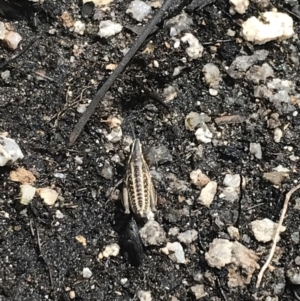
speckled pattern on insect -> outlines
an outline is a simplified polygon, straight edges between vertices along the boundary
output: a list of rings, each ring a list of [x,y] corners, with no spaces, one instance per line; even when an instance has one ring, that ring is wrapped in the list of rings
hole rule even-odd
[[[142,151],[142,147],[139,139],[135,139],[132,144],[130,156],[128,160],[124,186],[123,193],[123,204],[125,208],[125,213],[128,214],[130,213],[130,207],[132,212],[136,217],[144,219],[153,219],[154,214],[152,213],[156,211],[156,194],[147,163],[145,162]]]

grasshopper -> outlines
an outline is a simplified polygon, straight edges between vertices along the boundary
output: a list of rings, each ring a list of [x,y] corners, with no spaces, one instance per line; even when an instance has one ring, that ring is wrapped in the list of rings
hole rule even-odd
[[[130,208],[132,212],[137,218],[144,219],[153,219],[154,214],[152,213],[156,211],[157,198],[155,190],[149,170],[148,166],[144,159],[142,151],[142,146],[139,139],[135,139],[132,144],[131,151],[128,161],[124,184],[123,193],[123,205],[125,209],[125,214],[130,214]]]

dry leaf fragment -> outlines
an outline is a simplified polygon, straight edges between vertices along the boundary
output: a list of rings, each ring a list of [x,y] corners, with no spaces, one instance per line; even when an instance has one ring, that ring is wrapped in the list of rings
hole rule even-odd
[[[36,192],[36,188],[28,184],[25,184],[20,186],[21,192],[21,198],[20,203],[24,205],[28,205],[30,202],[34,197]]]
[[[19,182],[23,184],[30,184],[35,182],[36,180],[35,176],[30,171],[25,169],[26,168],[20,167],[15,171],[11,171],[10,176],[10,180],[15,182]]]
[[[88,245],[87,244],[86,238],[85,237],[81,235],[78,235],[74,238],[76,238],[76,240],[84,246]]]
[[[54,189],[50,188],[40,188],[36,190],[39,195],[43,200],[46,205],[50,206],[54,205],[58,197],[58,194]]]

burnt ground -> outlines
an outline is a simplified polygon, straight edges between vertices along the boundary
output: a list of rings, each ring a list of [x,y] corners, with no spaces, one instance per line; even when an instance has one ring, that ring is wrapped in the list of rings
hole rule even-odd
[[[25,158],[12,166],[0,168],[1,189],[0,206],[0,300],[69,300],[69,290],[75,290],[77,300],[133,300],[137,290],[150,290],[154,300],[171,300],[172,295],[181,300],[196,300],[189,287],[197,284],[193,277],[196,272],[209,273],[219,281],[203,279],[207,295],[204,300],[247,300],[254,300],[256,271],[250,284],[244,287],[227,288],[227,269],[216,270],[208,266],[204,256],[214,238],[226,237],[226,227],[232,223],[239,228],[242,243],[259,254],[261,267],[270,248],[270,244],[257,243],[248,225],[255,219],[267,218],[278,221],[285,193],[293,187],[298,179],[297,163],[290,160],[289,155],[300,156],[299,139],[299,118],[288,111],[279,111],[270,101],[254,99],[252,85],[245,80],[234,80],[227,75],[225,68],[239,55],[242,48],[248,55],[261,48],[270,51],[266,60],[274,69],[276,77],[293,81],[299,94],[298,67],[289,59],[292,45],[299,49],[299,39],[291,39],[285,42],[270,42],[261,46],[248,45],[244,40],[221,43],[216,41],[227,39],[227,29],[240,30],[237,20],[258,14],[259,8],[252,3],[245,15],[228,16],[228,4],[220,0],[199,11],[188,12],[194,23],[190,30],[204,45],[203,58],[184,63],[180,60],[186,56],[184,45],[176,49],[165,46],[172,43],[168,29],[161,24],[150,38],[154,46],[154,53],[144,53],[145,46],[136,54],[123,74],[118,78],[73,146],[68,146],[69,135],[81,115],[75,108],[90,101],[111,71],[104,69],[107,64],[120,62],[123,56],[121,50],[131,46],[137,35],[126,28],[114,38],[102,39],[97,34],[99,21],[86,17],[87,32],[81,36],[64,27],[58,16],[66,10],[76,19],[80,18],[82,5],[76,1],[59,1],[45,1],[41,7],[35,7],[35,25],[31,16],[14,21],[1,18],[0,21],[8,21],[23,38],[21,44],[23,48],[39,35],[40,37],[23,55],[8,63],[1,71],[9,70],[11,74],[7,80],[0,79],[0,131],[5,131],[18,142]],[[145,148],[165,145],[172,156],[172,161],[154,166],[162,179],[154,183],[159,196],[159,204],[156,219],[166,231],[176,225],[182,232],[193,228],[200,232],[198,239],[191,247],[184,247],[188,264],[175,264],[156,247],[144,249],[145,255],[140,267],[131,266],[125,253],[98,261],[97,256],[104,246],[114,242],[120,243],[119,231],[125,221],[120,203],[107,200],[107,190],[123,177],[125,159],[128,155],[122,142],[110,143],[105,136],[109,129],[104,120],[110,116],[123,117],[123,135],[132,135],[130,122]],[[297,192],[292,198],[285,224],[287,228],[278,244],[282,252],[277,261],[272,263],[275,268],[273,273],[267,271],[258,294],[260,300],[293,300],[293,294],[285,279],[285,271],[295,266],[295,258],[299,255],[299,243],[291,238],[299,229],[299,212],[294,208]],[[241,199],[232,203],[219,198],[220,190],[209,209],[196,202],[199,192],[190,182],[189,172],[198,168],[221,186],[226,173],[241,174],[248,180]],[[52,186],[59,192],[60,198],[54,207],[48,207],[36,196],[26,208],[19,205],[20,184],[10,180],[9,173],[20,165],[31,171],[37,176],[36,187]],[[194,154],[197,143],[194,133],[185,130],[184,118],[190,111],[203,112],[213,119],[208,124],[219,143],[203,144],[203,155],[200,159]],[[222,81],[218,96],[210,96],[201,71],[208,62],[216,64],[221,72]],[[279,188],[262,179],[262,174],[281,164],[293,171]],[[125,13],[129,4],[127,0],[113,2],[110,6],[116,20],[124,25],[134,26],[138,23]],[[273,132],[267,126],[268,115],[277,112],[282,126],[289,124],[280,143],[274,143]],[[163,89],[169,86],[175,86],[179,95],[169,103],[169,111],[154,97],[149,97],[148,90],[162,97]],[[179,195],[169,191],[170,180],[166,177],[171,173],[187,183],[188,189]],[[223,115],[238,114],[245,117],[244,123],[217,125],[213,118]],[[249,145],[252,141],[262,145],[263,158],[259,160],[249,154]],[[2,43],[0,58],[3,62],[15,54]],[[113,175],[110,180],[103,177],[103,166],[113,166]],[[224,227],[216,225],[214,218],[216,212],[224,216]],[[273,5],[282,11],[291,8],[280,1],[272,1]],[[94,273],[90,279],[82,278],[82,271],[86,266]],[[186,67],[177,77],[172,76],[174,67]],[[88,241],[85,247],[74,238],[80,234]],[[299,20],[293,15],[295,31],[299,35]],[[172,17],[181,12],[183,7],[172,8]],[[116,153],[121,158],[120,164],[110,160]],[[63,212],[63,219],[57,219],[56,210]],[[43,71],[47,78],[37,76],[35,71]],[[82,157],[83,164],[76,163],[75,156]],[[149,65],[155,60],[160,64],[158,68]],[[74,46],[78,49],[74,60],[69,60],[74,54]],[[284,288],[277,290],[275,286],[282,283]],[[56,173],[62,173],[66,178],[58,178]],[[174,237],[168,235],[168,240],[177,241]],[[56,33],[48,34],[53,27]],[[211,46],[217,46],[216,54]],[[112,19],[108,14],[103,18]]]

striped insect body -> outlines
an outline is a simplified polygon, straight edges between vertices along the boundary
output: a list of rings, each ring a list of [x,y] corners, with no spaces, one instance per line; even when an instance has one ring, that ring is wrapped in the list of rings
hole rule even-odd
[[[139,218],[151,220],[154,216],[153,212],[157,211],[156,210],[156,194],[147,163],[145,162],[142,151],[142,147],[139,139],[135,139],[132,144],[131,153],[128,161],[124,185],[123,194],[123,204],[125,208],[125,213],[129,214],[131,209],[133,214]]]

